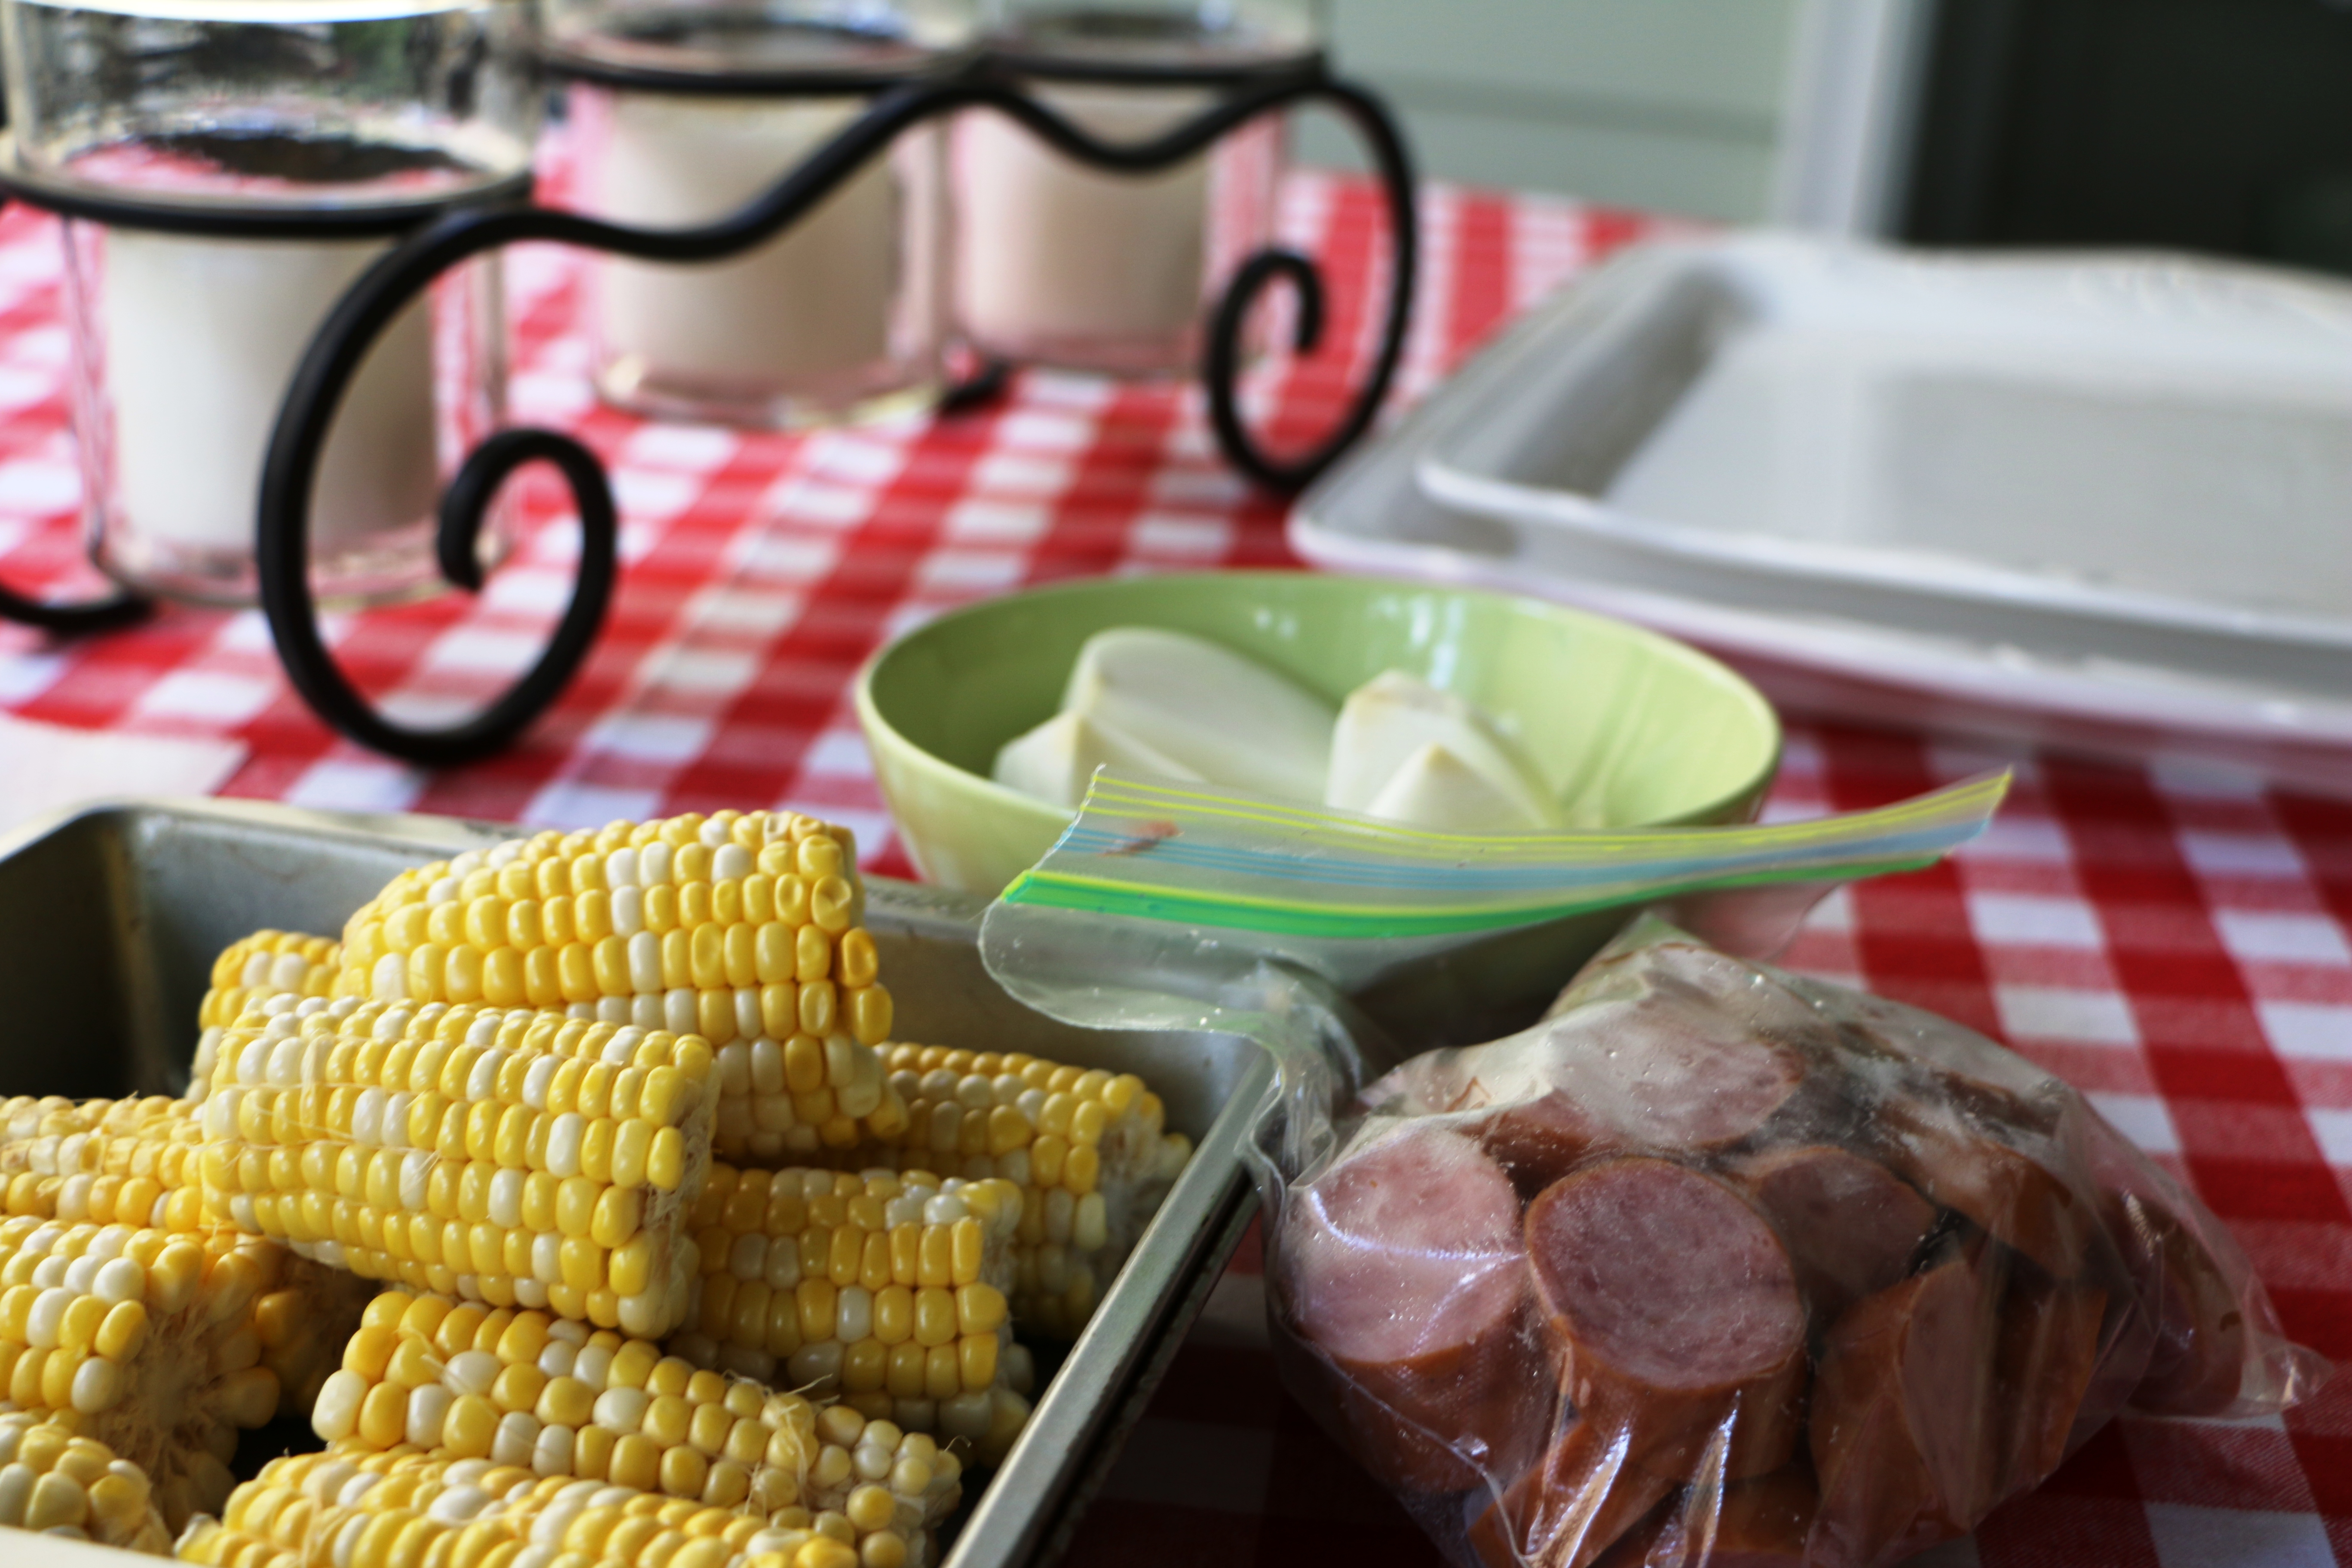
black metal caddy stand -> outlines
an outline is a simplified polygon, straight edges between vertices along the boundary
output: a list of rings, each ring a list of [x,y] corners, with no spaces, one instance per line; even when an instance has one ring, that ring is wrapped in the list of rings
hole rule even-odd
[[[866,110],[742,209],[706,226],[662,231],[625,226],[532,203],[527,182],[519,181],[441,206],[295,212],[151,205],[0,174],[0,194],[38,207],[114,225],[257,239],[402,237],[341,296],[300,360],[278,416],[264,463],[257,517],[256,563],[261,605],[289,680],[315,714],[349,739],[399,760],[427,766],[459,765],[502,751],[556,700],[589,653],[608,609],[618,572],[616,509],[603,462],[569,433],[516,426],[494,433],[467,456],[439,500],[436,556],[444,578],[471,592],[484,584],[478,540],[498,491],[517,469],[543,460],[562,473],[578,512],[582,542],[571,598],[551,638],[530,668],[471,719],[442,727],[405,725],[383,714],[338,668],[325,645],[308,570],[310,497],[333,416],[378,335],[438,277],[471,258],[518,242],[549,242],[656,264],[713,262],[743,254],[786,231],[914,125],[967,110],[995,110],[1078,163],[1117,174],[1147,175],[1185,163],[1254,120],[1318,103],[1346,118],[1363,142],[1381,188],[1392,247],[1377,350],[1339,419],[1311,449],[1287,457],[1268,451],[1246,425],[1238,404],[1251,310],[1279,282],[1296,291],[1295,347],[1311,353],[1323,336],[1326,287],[1312,258],[1285,247],[1260,248],[1236,268],[1205,323],[1201,372],[1213,435],[1228,462],[1260,485],[1285,493],[1302,489],[1369,430],[1392,383],[1409,325],[1418,255],[1413,174],[1402,134],[1377,96],[1336,74],[1319,51],[1244,66],[1106,65],[988,50],[967,55],[924,75],[855,82],[837,73],[704,74],[592,59],[549,48],[541,58],[552,76],[647,92],[789,98],[865,89],[875,94]],[[1030,94],[1032,80],[1207,88],[1216,100],[1190,121],[1146,142],[1101,141]],[[109,630],[141,619],[152,605],[129,590],[79,605],[40,602],[0,586],[0,616],[64,634]]]

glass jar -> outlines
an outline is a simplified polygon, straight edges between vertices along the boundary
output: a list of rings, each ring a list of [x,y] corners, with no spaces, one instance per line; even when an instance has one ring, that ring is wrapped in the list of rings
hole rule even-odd
[[[1001,358],[1127,375],[1189,374],[1198,363],[1202,320],[1240,261],[1272,240],[1283,158],[1283,126],[1265,117],[1224,138],[1207,153],[1165,172],[1133,177],[1084,168],[1000,114],[976,110],[959,119],[952,153],[955,322],[976,348]],[[1099,139],[1132,144],[1164,134],[1207,110],[1229,86],[1313,56],[1321,32],[1307,0],[1263,0],[1257,4],[1055,4],[1049,0],[995,0],[985,41],[1017,63],[1033,95]]]
[[[108,574],[139,590],[215,603],[253,603],[257,494],[266,449],[295,366],[336,300],[395,237],[457,203],[523,190],[539,113],[523,10],[517,0],[137,0],[98,5],[0,0],[11,130],[0,151],[0,173],[22,196],[64,215],[74,413],[92,556]],[[502,321],[495,263],[457,269],[382,332],[333,422],[314,493],[310,545],[314,591],[340,604],[401,597],[439,583],[432,543],[440,481],[499,421],[503,397]]]
[[[918,126],[777,237],[742,256],[711,264],[671,265],[599,257],[590,280],[595,383],[607,403],[640,414],[775,429],[870,417],[929,402],[943,384],[945,342],[942,136]],[[969,41],[972,27],[951,5],[924,8],[864,0],[755,5],[622,0],[550,0],[550,60],[572,82],[568,100],[576,129],[575,201],[582,211],[632,227],[673,229],[705,226],[741,209],[865,111],[877,90],[944,68]]]

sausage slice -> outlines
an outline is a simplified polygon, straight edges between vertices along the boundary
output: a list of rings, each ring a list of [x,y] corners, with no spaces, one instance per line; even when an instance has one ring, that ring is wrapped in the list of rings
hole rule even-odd
[[[1829,1568],[1885,1563],[1969,1530],[1989,1507],[1997,1489],[1990,1389],[1996,1321],[1977,1270],[1966,1258],[1957,1257],[1862,1300],[1832,1326],[1824,1339],[1810,1410],[1810,1448],[1821,1496],[1808,1546],[1813,1561]]]
[[[1809,1467],[1801,1460],[1767,1475],[1725,1485],[1710,1519],[1706,1515],[1700,1489],[1695,1487],[1654,1511],[1620,1539],[1596,1568],[1803,1568],[1806,1543],[1817,1505],[1817,1491]]]
[[[2226,1412],[2237,1400],[2242,1378],[2246,1321],[2242,1304],[2217,1260],[2178,1217],[2158,1204],[2134,1194],[2110,1194],[2109,1209],[2138,1294],[2154,1324],[2154,1338],[2146,1372],[2129,1399],[2136,1408],[2168,1415],[2210,1415]]]
[[[1702,1153],[1726,1148],[1753,1134],[1795,1097],[1805,1076],[1797,1052],[1746,1032],[1735,1019],[1681,1011],[1649,997],[1594,1006],[1496,1047],[1478,1064],[1479,1099],[1493,1108],[1472,1112],[1464,1122],[1521,1182],[1540,1187],[1595,1153],[1633,1149]],[[1459,1054],[1465,1066],[1480,1053],[1475,1048]]]
[[[2004,1137],[1976,1128],[1951,1108],[1912,1096],[1884,1100],[1876,1120],[1888,1166],[1937,1204],[1956,1210],[1992,1237],[2025,1255],[2053,1279],[2069,1279],[2080,1272],[2096,1218],[2089,1205],[2036,1154]]]
[[[1877,1163],[1832,1145],[1810,1145],[1766,1151],[1741,1163],[1736,1173],[1777,1227],[1789,1248],[1801,1287],[1819,1323],[1832,1321],[1857,1300],[1891,1286],[1906,1274],[1911,1259],[1935,1223],[1936,1210],[1918,1193]]]
[[[2003,1297],[1994,1371],[1994,1403],[2003,1454],[1996,1498],[2009,1496],[2040,1483],[2057,1468],[2065,1458],[2101,1362],[2101,1331],[2110,1300],[2105,1289],[2077,1282],[2049,1283],[2016,1277]]]
[[[1521,1562],[1541,1568],[1587,1568],[1676,1489],[1676,1483],[1633,1463],[1622,1433],[1573,1418],[1556,1442],[1491,1503],[1477,1510],[1466,1532],[1472,1548],[1486,1568],[1517,1568]]]
[[[1471,1142],[1434,1122],[1419,1121],[1346,1157],[1289,1195],[1276,1257],[1277,1280],[1297,1330],[1331,1364],[1336,1396],[1365,1465],[1392,1485],[1414,1490],[1458,1490],[1528,1456],[1548,1433],[1551,1392],[1530,1322],[1528,1274],[1516,1193],[1505,1173]]]
[[[1713,1441],[1727,1441],[1725,1474],[1734,1479],[1780,1468],[1793,1446],[1805,1362],[1805,1313],[1788,1252],[1769,1224],[1736,1189],[1712,1177],[1662,1159],[1627,1157],[1587,1166],[1546,1189],[1528,1208],[1526,1232],[1540,1306],[1551,1330],[1562,1389],[1591,1426],[1624,1430],[1634,1463],[1679,1480],[1689,1477]]]
[[[2065,1092],[2056,1079],[2021,1056],[1980,1035],[1928,1012],[1884,998],[1860,994],[1841,994],[1851,1030],[1892,1054],[1927,1069],[1946,1090],[2010,1119],[2038,1127],[2048,1125],[2051,1100]]]

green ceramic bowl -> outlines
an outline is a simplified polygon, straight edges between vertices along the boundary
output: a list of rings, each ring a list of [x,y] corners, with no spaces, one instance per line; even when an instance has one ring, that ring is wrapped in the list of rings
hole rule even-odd
[[[1249,656],[1338,703],[1357,686],[1390,668],[1402,668],[1512,721],[1549,783],[1562,792],[1596,773],[1610,826],[1746,820],[1756,810],[1778,767],[1781,732],[1772,709],[1748,683],[1716,661],[1680,643],[1624,623],[1538,601],[1471,590],[1296,571],[1085,579],[993,599],[941,616],[883,648],[858,675],[856,706],[883,791],[916,867],[932,882],[992,895],[1047,852],[1070,814],[993,784],[988,775],[1000,745],[1054,715],[1081,644],[1105,627],[1143,626],[1188,631]]]

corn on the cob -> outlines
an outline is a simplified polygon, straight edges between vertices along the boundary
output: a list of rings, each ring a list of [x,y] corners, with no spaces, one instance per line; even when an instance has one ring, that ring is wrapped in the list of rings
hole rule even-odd
[[[274,995],[331,997],[341,969],[340,944],[332,939],[265,929],[231,944],[215,961],[207,991],[199,1008],[200,1037],[191,1069],[189,1096],[200,1101],[209,1091],[213,1067],[221,1034],[242,1016],[248,1006]]]
[[[1013,1247],[1012,1310],[1016,1325],[1056,1337],[1075,1337],[1189,1156],[1190,1139],[1164,1131],[1164,1106],[1139,1078],[1059,1064],[1022,1053],[979,1052],[896,1043],[882,1050],[892,1090],[908,1107],[905,1129],[892,1135],[877,1132],[825,1162],[848,1166],[931,1170],[969,1180],[1001,1178],[1024,1190],[1024,1200]]]
[[[682,1321],[698,1268],[683,1223],[708,1170],[712,1052],[701,1038],[519,1010],[281,997],[269,999],[226,1035],[203,1122],[202,1172],[207,1212],[247,1233],[278,1238],[305,1256],[360,1276],[508,1306],[519,1304],[657,1337]]]
[[[181,1542],[181,1559],[213,1568],[394,1568],[410,1563],[445,1568],[905,1568],[923,1562],[929,1543],[875,1523],[878,1500],[851,1492],[851,1510],[781,1509],[773,1521],[588,1480],[540,1476],[481,1460],[436,1460],[422,1456],[333,1452],[278,1458],[236,1492],[219,1522],[203,1522]]]
[[[201,1195],[196,1190],[198,1129],[193,1102],[160,1097],[72,1103],[70,1114],[54,1107],[25,1122],[41,1130],[0,1142],[0,1206],[12,1215],[183,1231],[196,1229],[203,1223]]]
[[[13,1145],[44,1135],[58,1135],[89,1131],[120,1101],[106,1100],[78,1100],[62,1096],[20,1096],[0,1099],[0,1144]]]
[[[738,1161],[771,1161],[855,1141],[858,1120],[884,1110],[884,1083],[872,1048],[888,1037],[893,1010],[872,938],[859,926],[863,900],[847,831],[792,814],[724,812],[513,840],[404,873],[352,918],[345,931],[337,994],[413,1004],[439,1001],[563,1011],[573,1016],[702,1036],[719,1054],[720,1103],[715,1134],[720,1156]]]
[[[787,1508],[835,1509],[872,1517],[888,1500],[887,1527],[911,1544],[954,1507],[960,1466],[930,1439],[841,1405],[824,1406],[698,1368],[652,1344],[530,1311],[494,1311],[394,1290],[376,1299],[319,1400],[312,1425],[328,1443],[382,1452],[410,1447],[441,1459],[476,1459],[770,1515]],[[855,1505],[852,1494],[869,1482],[884,1491]]]
[[[262,1426],[278,1408],[279,1379],[266,1365],[254,1309],[277,1285],[281,1248],[226,1233],[182,1234],[118,1226],[67,1225],[20,1215],[0,1222],[0,1388],[13,1408],[52,1414],[138,1466],[155,1482],[163,1512],[174,1528],[196,1510],[217,1507],[232,1483],[227,1467],[239,1430]]]
[[[820,1170],[744,1171],[717,1164],[692,1219],[703,1270],[695,1310],[668,1348],[694,1364],[835,1397],[902,1427],[967,1439],[982,1463],[1000,1458],[1026,1419],[1033,1368],[1026,1352],[1012,1343],[1005,1289],[1012,1276],[1009,1247],[1023,1208],[1020,1190],[1001,1180],[942,1182],[926,1173],[849,1174]]]
[[[154,1097],[144,1100],[86,1101],[77,1121],[90,1130],[42,1135],[0,1146],[0,1172],[13,1171],[0,1188],[0,1211],[69,1224],[118,1225],[184,1234],[209,1228],[203,1214],[196,1103]],[[276,1248],[268,1257],[277,1282],[254,1301],[251,1322],[261,1346],[261,1363],[280,1380],[280,1415],[307,1411],[373,1289],[354,1277]]]
[[[75,1435],[65,1426],[26,1412],[0,1415],[0,1526],[52,1533],[161,1556],[171,1555],[171,1536],[153,1501],[152,1483],[143,1471],[97,1439]]]

